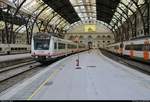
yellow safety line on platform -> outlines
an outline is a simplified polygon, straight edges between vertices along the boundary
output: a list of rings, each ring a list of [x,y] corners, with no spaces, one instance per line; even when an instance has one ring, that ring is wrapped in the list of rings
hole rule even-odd
[[[33,96],[35,96],[43,87],[52,77],[58,73],[59,69],[56,70],[47,78],[48,79],[44,81],[33,93],[30,97],[29,96],[27,100],[31,100]]]

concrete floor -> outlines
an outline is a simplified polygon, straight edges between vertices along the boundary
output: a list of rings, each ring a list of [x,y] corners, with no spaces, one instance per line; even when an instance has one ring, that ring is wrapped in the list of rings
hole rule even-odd
[[[11,88],[4,92],[0,94],[0,100],[11,99],[20,100],[64,100],[118,100],[149,100],[150,98],[150,76],[137,71],[120,64],[102,55],[99,50],[93,50],[89,52],[84,52],[79,54],[80,65],[81,69],[76,69],[76,59],[78,58],[77,54],[63,59],[57,62],[45,69],[44,70],[33,77],[29,79],[27,79]]]

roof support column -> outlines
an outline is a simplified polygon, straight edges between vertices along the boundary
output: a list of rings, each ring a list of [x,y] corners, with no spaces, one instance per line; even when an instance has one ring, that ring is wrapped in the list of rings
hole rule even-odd
[[[13,0],[13,2],[17,8],[14,14],[13,15],[11,22],[11,25],[10,30],[11,28],[10,33],[11,33],[10,38],[10,43],[11,43],[15,44],[16,40],[15,42],[16,38],[16,35],[14,33],[16,32],[13,31],[14,25],[14,21],[16,20],[14,20],[19,11],[22,6],[26,1],[27,0],[23,0],[19,5],[18,1],[19,2],[18,0]]]
[[[31,36],[30,40],[31,40],[33,32],[34,26],[37,21],[38,18],[41,14],[42,13],[49,7],[47,6],[43,8],[34,19],[34,20],[32,24],[31,32]]]
[[[139,10],[139,14],[140,14],[143,25],[143,27],[144,35],[148,35],[147,28],[146,30],[144,18],[142,13],[141,9],[138,4],[135,0],[130,0],[136,5],[138,12]]]

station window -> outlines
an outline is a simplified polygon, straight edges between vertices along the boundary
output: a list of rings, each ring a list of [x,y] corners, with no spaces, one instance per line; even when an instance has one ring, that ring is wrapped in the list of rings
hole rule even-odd
[[[109,35],[106,37],[111,38],[111,36]]]

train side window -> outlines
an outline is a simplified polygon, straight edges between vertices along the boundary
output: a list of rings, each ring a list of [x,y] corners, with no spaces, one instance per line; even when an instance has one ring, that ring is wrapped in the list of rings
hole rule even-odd
[[[134,47],[134,50],[138,51],[142,51],[144,46],[143,44],[140,44],[132,46]]]
[[[148,46],[148,51],[150,51],[150,43]]]
[[[143,51],[148,51],[149,49],[147,44],[144,44],[143,47]]]
[[[65,44],[63,43],[58,43],[58,49],[65,49]]]
[[[74,45],[68,44],[68,49],[73,49],[77,47]]]
[[[147,44],[145,45],[146,49],[145,47],[146,51],[149,51],[149,44]]]
[[[70,44],[68,44],[67,47],[69,50],[71,48]]]
[[[77,45],[74,45],[74,49],[77,48]]]

